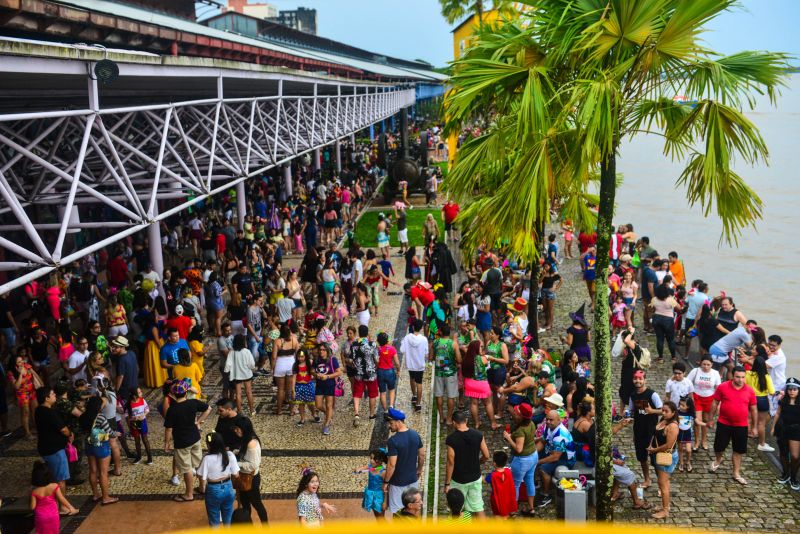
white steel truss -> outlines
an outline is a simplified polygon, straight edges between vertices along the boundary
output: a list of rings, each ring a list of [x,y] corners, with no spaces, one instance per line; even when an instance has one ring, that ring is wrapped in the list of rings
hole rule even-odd
[[[25,274],[0,286],[0,295],[143,229],[254,176],[389,117],[414,103],[414,88],[370,88],[363,93],[347,94],[302,96],[283,96],[281,83],[277,97],[214,99],[113,109],[95,109],[0,115],[0,247],[23,261],[0,261],[0,271],[27,270]],[[65,240],[70,233],[90,228],[103,228],[107,238],[66,251]],[[101,221],[81,222],[80,205],[102,206]],[[47,222],[33,216],[37,209],[49,205]],[[171,207],[161,212],[157,203],[169,199]],[[52,218],[54,204],[59,217]]]

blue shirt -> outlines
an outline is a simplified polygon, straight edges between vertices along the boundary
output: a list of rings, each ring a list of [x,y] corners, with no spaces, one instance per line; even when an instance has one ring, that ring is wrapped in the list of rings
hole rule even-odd
[[[695,319],[704,304],[708,299],[707,295],[699,291],[695,291],[694,294],[687,295],[686,302],[688,306],[686,315],[687,319]]]
[[[642,280],[642,298],[649,298],[653,297],[649,289],[648,283],[652,283],[654,289],[659,284],[657,276],[654,270],[646,266],[643,271]]]
[[[171,365],[176,365],[179,363],[178,352],[179,349],[183,349],[190,350],[187,341],[183,339],[179,339],[178,343],[166,343],[160,350],[160,360],[165,361]]]
[[[561,423],[556,429],[552,430],[547,426],[544,433],[545,443],[545,457],[553,452],[562,452],[561,459],[566,461],[568,467],[574,465],[576,458],[575,449],[572,436],[566,428]]]
[[[548,245],[547,254],[547,260],[553,268],[554,272],[557,271],[558,263],[558,258],[559,246],[557,242],[552,242]]]
[[[406,486],[414,483],[418,480],[417,473],[417,466],[418,452],[423,446],[422,441],[418,433],[411,429],[404,431],[395,433],[388,441],[388,457],[396,456],[397,458],[394,471],[392,477],[387,482],[395,486]]]
[[[267,203],[263,200],[258,200],[254,205],[254,209],[256,216],[262,218],[267,219]]]

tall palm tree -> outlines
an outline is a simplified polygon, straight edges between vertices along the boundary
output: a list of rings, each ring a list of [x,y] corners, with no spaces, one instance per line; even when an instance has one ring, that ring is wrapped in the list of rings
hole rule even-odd
[[[489,225],[519,225],[518,234],[528,234],[542,218],[541,193],[552,176],[585,176],[599,171],[600,182],[597,227],[597,290],[594,315],[598,520],[612,519],[611,492],[611,375],[607,272],[616,187],[616,163],[622,140],[644,133],[655,133],[663,137],[665,155],[687,163],[676,182],[686,188],[689,205],[699,204],[707,216],[713,210],[723,223],[722,240],[735,243],[742,231],[761,217],[762,201],[730,166],[736,157],[752,165],[767,161],[768,150],[757,128],[744,116],[743,107],[754,108],[754,93],[767,94],[773,103],[780,87],[785,84],[788,56],[780,53],[745,51],[726,57],[709,50],[701,39],[705,24],[735,4],[734,0],[526,0],[528,24],[516,34],[480,35],[473,49],[492,46],[496,50],[514,51],[516,61],[501,53],[471,60],[469,53],[454,64],[453,89],[444,102],[450,117],[466,117],[475,112],[473,106],[484,106],[498,114],[496,122],[502,125],[505,116],[514,122],[513,135],[536,147],[517,160],[503,184],[490,204],[496,212],[481,225],[481,232]],[[692,107],[673,101],[671,97],[679,92],[698,103]],[[488,151],[491,139],[476,144]],[[546,169],[567,163],[568,170]],[[528,180],[528,191],[519,183]],[[494,40],[506,39],[505,47]],[[568,137],[572,142],[557,143]],[[566,151],[554,157],[561,147]],[[469,151],[459,160],[471,157]]]
[[[483,244],[507,241],[511,253],[532,266],[530,295],[535,295],[538,284],[538,262],[545,224],[549,222],[550,206],[555,202],[570,205],[570,215],[582,228],[592,228],[596,218],[587,208],[589,174],[575,168],[568,146],[575,141],[576,130],[555,131],[544,126],[559,111],[556,86],[550,83],[543,88],[538,64],[543,56],[532,53],[523,30],[511,19],[496,27],[486,26],[478,30],[478,40],[454,66],[454,74],[451,79],[452,90],[445,105],[448,118],[446,134],[459,131],[466,124],[479,119],[489,123],[482,135],[463,144],[443,188],[466,207],[459,217],[463,231],[462,246],[468,254]],[[476,73],[492,62],[499,62],[509,70],[508,83],[514,86],[524,82],[528,90],[507,92],[483,81]],[[528,330],[538,348],[537,302],[535,298],[529,298]],[[532,120],[541,127],[532,127]]]

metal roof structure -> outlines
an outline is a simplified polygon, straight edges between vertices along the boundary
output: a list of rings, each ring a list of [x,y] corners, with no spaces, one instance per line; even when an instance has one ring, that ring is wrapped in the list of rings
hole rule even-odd
[[[19,11],[6,17],[5,27],[21,32],[27,37],[53,36],[57,40],[64,40],[66,35],[47,29],[57,22],[75,23],[77,36],[87,35],[87,39],[108,46],[122,47],[113,39],[119,39],[119,44],[145,50],[157,40],[161,46],[170,42],[171,54],[232,59],[277,65],[298,65],[301,69],[341,74],[352,77],[363,77],[388,81],[417,81],[442,82],[446,77],[431,70],[426,70],[422,63],[401,60],[373,61],[344,54],[311,49],[301,45],[250,37],[209,27],[202,24],[134,6],[107,0],[10,0],[19,4]],[[308,35],[297,38],[298,43],[308,42]],[[86,26],[99,29],[95,32],[87,32]],[[336,43],[319,37],[320,42]]]

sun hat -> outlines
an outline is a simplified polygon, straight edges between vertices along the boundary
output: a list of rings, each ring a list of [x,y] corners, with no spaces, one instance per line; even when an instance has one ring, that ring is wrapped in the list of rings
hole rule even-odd
[[[543,399],[543,400],[548,403],[558,407],[563,407],[564,405],[563,398],[559,393],[555,393]]]
[[[522,297],[518,297],[513,303],[509,303],[507,306],[509,310],[514,311],[521,312],[526,310],[528,305],[528,301]]]
[[[111,344],[116,346],[118,347],[127,348],[129,347],[129,343],[126,337],[120,335],[116,337],[111,341]]]

